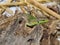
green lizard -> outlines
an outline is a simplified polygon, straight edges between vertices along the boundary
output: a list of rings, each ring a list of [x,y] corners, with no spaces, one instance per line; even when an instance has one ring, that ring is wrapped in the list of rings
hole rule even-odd
[[[37,18],[32,15],[28,14],[26,14],[28,22],[28,23],[25,24],[30,27],[40,24],[43,24],[49,21],[46,19],[47,20],[43,20],[37,21]]]

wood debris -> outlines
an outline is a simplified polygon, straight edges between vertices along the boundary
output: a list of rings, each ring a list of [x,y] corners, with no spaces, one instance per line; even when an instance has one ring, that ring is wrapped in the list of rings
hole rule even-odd
[[[0,45],[60,45],[59,42],[60,44],[59,38],[60,40],[60,12],[59,14],[60,10],[60,9],[58,5],[59,5],[58,2],[58,1],[54,3],[55,4],[51,6],[51,5],[44,6],[44,4],[47,4],[45,3],[50,4],[49,2],[53,2],[54,0],[53,1],[49,0],[7,0],[7,2],[5,3],[1,3],[0,6]],[[46,20],[49,20],[47,22],[43,22]],[[11,15],[12,16],[7,16],[7,15]],[[28,22],[29,25],[27,25]],[[10,8],[13,7],[15,8]]]

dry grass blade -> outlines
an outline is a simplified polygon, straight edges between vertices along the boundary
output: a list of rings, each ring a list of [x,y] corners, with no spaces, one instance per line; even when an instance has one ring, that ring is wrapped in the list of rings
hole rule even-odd
[[[7,3],[9,3],[13,0],[7,0]]]
[[[6,3],[0,4],[0,6],[15,6],[20,5],[20,6],[24,5],[28,5],[24,2],[14,2],[10,3]]]
[[[28,0],[30,1],[27,0],[28,2],[37,7],[45,11],[51,15],[59,19],[60,19],[60,15],[51,10],[44,6],[40,3],[34,0]]]
[[[0,25],[4,24],[15,19],[19,17],[18,15],[13,15],[15,16],[12,16],[6,19],[4,19],[0,21]]]
[[[59,20],[54,20],[56,21],[52,21],[51,25],[49,26],[50,30],[50,33],[49,34],[57,32],[56,27],[57,22],[59,22]]]

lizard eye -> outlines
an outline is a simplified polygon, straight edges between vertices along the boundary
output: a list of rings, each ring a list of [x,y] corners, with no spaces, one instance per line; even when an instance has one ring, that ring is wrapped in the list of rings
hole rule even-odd
[[[22,17],[19,21],[19,25],[23,20],[23,19]]]

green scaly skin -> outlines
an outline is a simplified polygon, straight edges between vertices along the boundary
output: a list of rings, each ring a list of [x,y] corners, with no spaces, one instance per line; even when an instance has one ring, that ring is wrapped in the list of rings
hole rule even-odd
[[[28,15],[26,14],[28,19],[28,23],[26,23],[26,25],[32,27],[30,26],[35,26],[39,24],[43,24],[48,22],[48,20],[43,20],[37,21],[36,17],[35,17],[32,15]]]

